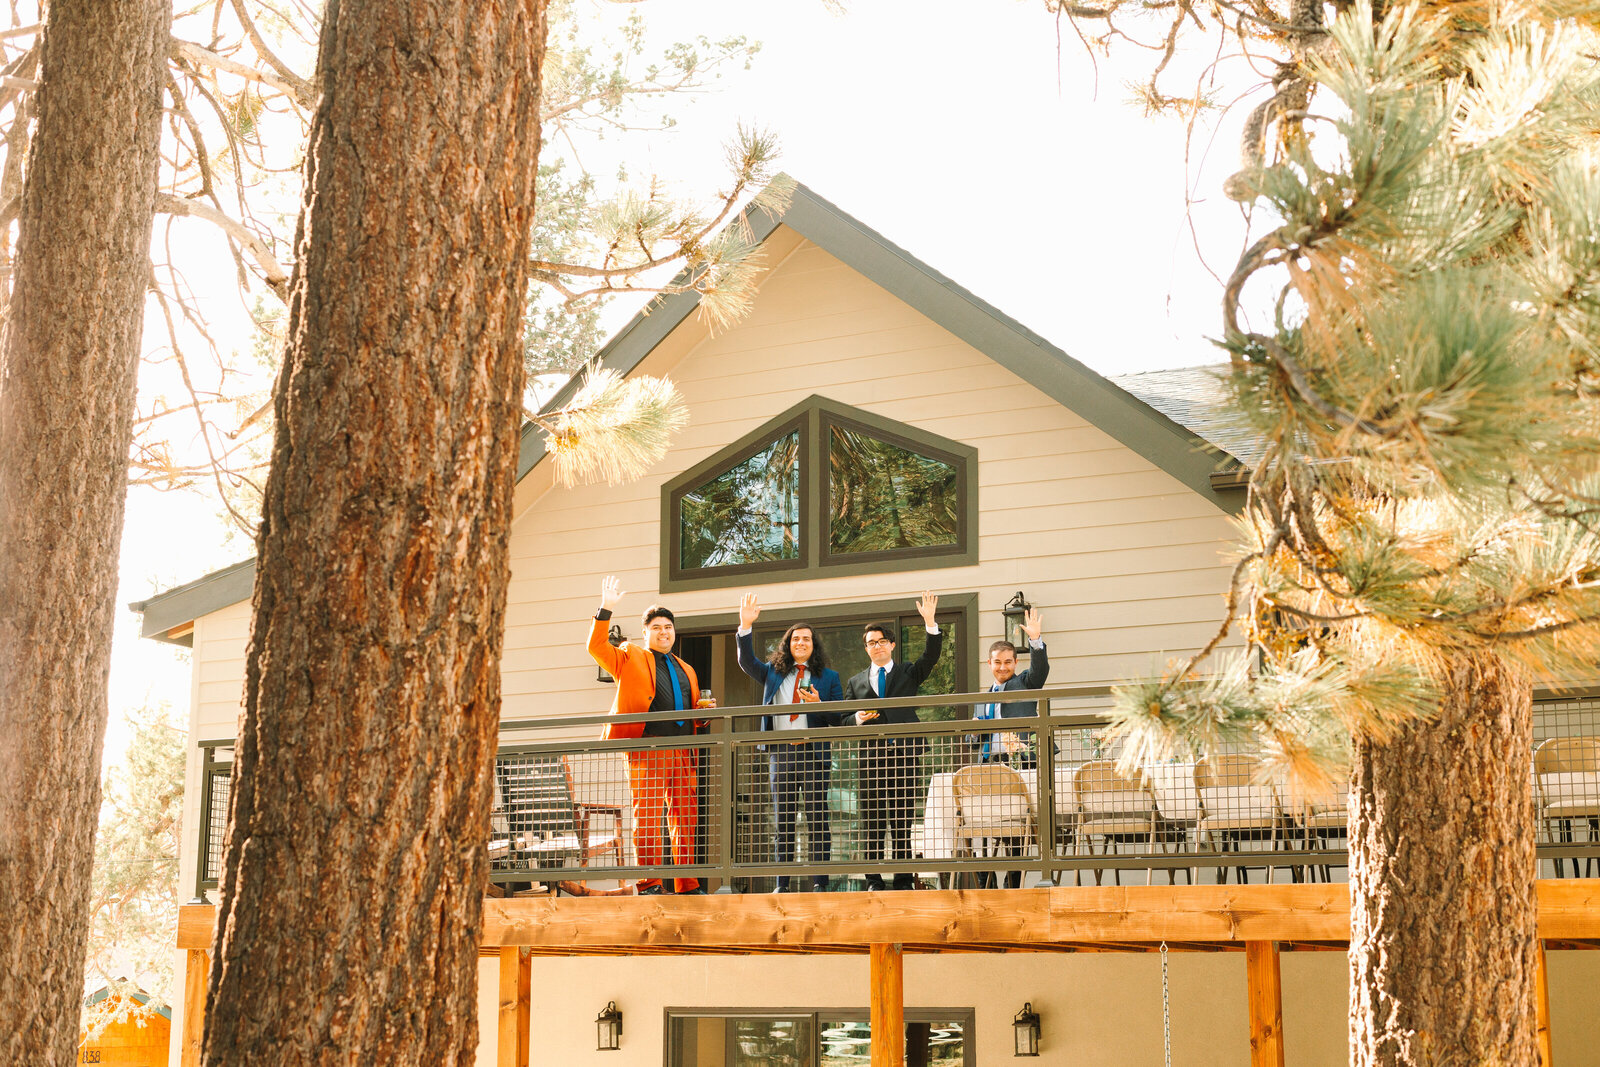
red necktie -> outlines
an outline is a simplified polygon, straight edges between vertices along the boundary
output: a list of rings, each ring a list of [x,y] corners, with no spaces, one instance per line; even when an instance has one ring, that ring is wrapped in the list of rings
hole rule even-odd
[[[801,663],[796,665],[796,672],[795,691],[791,702],[800,703],[799,691],[804,684],[805,670],[805,664]],[[790,716],[790,722],[796,721],[799,717],[799,713],[792,713]]]

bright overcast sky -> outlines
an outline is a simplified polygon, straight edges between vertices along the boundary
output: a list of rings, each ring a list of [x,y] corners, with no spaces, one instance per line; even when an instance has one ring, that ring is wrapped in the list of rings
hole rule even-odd
[[[598,173],[611,173],[620,152],[635,177],[657,172],[682,193],[715,189],[723,177],[720,147],[739,121],[767,126],[781,138],[781,168],[867,225],[1105,375],[1216,361],[1205,337],[1216,329],[1221,285],[1202,266],[1186,218],[1193,218],[1210,267],[1225,276],[1242,247],[1242,217],[1217,191],[1235,164],[1241,106],[1227,116],[1214,140],[1202,129],[1187,156],[1183,126],[1175,119],[1148,120],[1131,102],[1128,84],[1146,77],[1157,54],[1131,47],[1099,60],[1098,76],[1069,24],[1058,24],[1038,0],[851,0],[841,15],[817,0],[654,0],[634,6],[577,0],[577,17],[616,20],[637,9],[657,46],[694,37],[744,35],[764,43],[750,70],[729,70],[710,95],[665,106],[679,121],[670,133],[581,146],[582,163]],[[139,490],[130,495],[120,602],[141,598],[252,554],[248,540],[225,536],[214,505],[195,496]],[[137,639],[137,616],[121,611],[113,667],[111,750],[118,746],[121,710],[152,699],[169,701],[184,722],[189,698],[189,667],[170,647]],[[1197,61],[1180,59],[1170,91],[1192,88]],[[1227,72],[1243,87],[1260,80],[1237,65]],[[1186,190],[1199,202],[1186,211]]]

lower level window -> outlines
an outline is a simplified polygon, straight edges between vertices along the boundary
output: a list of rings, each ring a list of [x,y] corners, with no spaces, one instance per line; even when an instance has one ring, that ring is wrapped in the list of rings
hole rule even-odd
[[[872,1040],[869,1011],[854,1009],[744,1013],[668,1009],[669,1067],[853,1067],[870,1064]],[[904,1035],[906,1062],[941,1067],[971,1067],[972,1009],[906,1009]]]

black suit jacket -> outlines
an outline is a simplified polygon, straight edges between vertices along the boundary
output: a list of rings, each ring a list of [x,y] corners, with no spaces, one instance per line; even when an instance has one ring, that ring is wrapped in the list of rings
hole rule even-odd
[[[887,679],[886,697],[916,696],[921,684],[933,670],[941,654],[943,631],[928,635],[925,651],[915,662],[908,664],[895,660]],[[876,698],[871,679],[877,668],[870,667],[851,677],[845,685],[845,700],[863,700]],[[874,723],[909,723],[919,721],[916,708],[883,709]]]

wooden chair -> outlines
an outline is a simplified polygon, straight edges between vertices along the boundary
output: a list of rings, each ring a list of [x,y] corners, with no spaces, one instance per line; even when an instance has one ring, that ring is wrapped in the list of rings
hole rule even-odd
[[[1007,855],[1023,854],[1035,840],[1034,816],[1026,783],[1016,771],[1004,764],[991,763],[964,767],[955,773],[952,785],[957,804],[957,814],[954,835],[959,856],[976,856],[974,842],[981,840],[1002,842]]]
[[[1114,760],[1094,760],[1081,765],[1073,775],[1073,787],[1078,809],[1074,837],[1074,855],[1078,854],[1080,844],[1093,854],[1093,837],[1101,837],[1103,854],[1110,856],[1112,845],[1124,841],[1146,841],[1150,853],[1157,851],[1159,815],[1153,790],[1144,774],[1127,775],[1118,770]],[[1097,867],[1095,874],[1097,886],[1101,882],[1102,873]],[[1120,867],[1113,876],[1120,886]],[[1161,851],[1165,852],[1165,843],[1159,843]]]
[[[575,802],[570,764],[562,755],[510,754],[496,758],[496,803],[491,822],[490,856],[494,867],[503,870],[528,870],[530,874],[559,868],[588,867],[597,858],[611,853],[617,867],[624,864],[621,806]],[[606,895],[631,889],[609,891],[592,889],[583,881],[552,879],[558,889],[576,895]],[[601,829],[594,826],[598,818],[610,818],[609,827]]]
[[[1227,852],[1230,842],[1235,852],[1246,835],[1258,839],[1265,833],[1271,850],[1277,849],[1284,818],[1276,791],[1271,785],[1260,783],[1260,760],[1257,756],[1233,753],[1201,757],[1195,765],[1195,780],[1201,811],[1197,826],[1197,836],[1218,851]],[[1236,870],[1241,883],[1247,882],[1248,866],[1238,865]],[[1226,882],[1226,866],[1218,868],[1220,881]],[[1274,865],[1267,863],[1265,867],[1269,883]],[[1300,881],[1299,868],[1294,868],[1295,881]]]
[[[1287,813],[1300,827],[1307,847],[1325,848],[1329,837],[1348,837],[1349,830],[1348,799],[1348,783],[1341,783],[1332,793],[1307,798],[1300,809]],[[1309,867],[1310,880],[1315,881],[1316,871],[1321,870],[1324,882],[1331,882],[1331,872],[1329,863]]]
[[[1589,841],[1600,840],[1600,738],[1590,737],[1551,738],[1539,744],[1533,753],[1540,824],[1548,835],[1553,823],[1557,832],[1549,839],[1559,843],[1570,843],[1573,839],[1573,819],[1586,820]],[[1564,860],[1558,857],[1555,861],[1556,877],[1564,876]],[[1588,873],[1593,858],[1584,860],[1584,874]],[[1574,877],[1579,875],[1578,860],[1573,858]]]

